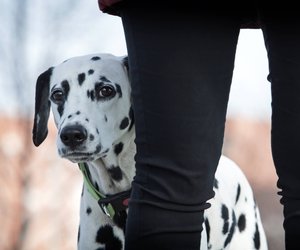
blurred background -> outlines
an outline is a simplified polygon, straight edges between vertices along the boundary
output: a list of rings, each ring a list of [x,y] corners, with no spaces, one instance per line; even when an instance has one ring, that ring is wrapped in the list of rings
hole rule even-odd
[[[35,84],[38,75],[50,67],[74,56],[102,52],[122,55],[126,55],[126,47],[120,18],[107,15],[100,12],[96,0],[85,1],[73,0],[56,0],[52,1],[24,0],[20,1],[0,0],[0,176],[0,219],[2,230],[0,237],[0,250],[70,250],[76,248],[80,196],[82,185],[82,177],[76,165],[58,157],[55,144],[56,132],[52,117],[49,122],[49,134],[47,140],[38,148],[34,147],[31,140],[34,104]],[[237,52],[224,141],[224,153],[238,163],[247,176],[254,190],[266,232],[270,250],[283,250],[282,208],[279,202],[276,185],[277,178],[272,161],[270,145],[270,85],[266,79],[268,72],[267,58],[261,31],[243,29],[240,34]]]

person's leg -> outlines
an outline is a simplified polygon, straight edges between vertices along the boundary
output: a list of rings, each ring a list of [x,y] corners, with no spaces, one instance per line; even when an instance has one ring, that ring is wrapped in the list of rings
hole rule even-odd
[[[299,14],[292,11],[273,12],[262,10],[261,17],[266,46],[268,53],[270,73],[268,78],[271,82],[272,96],[272,132],[271,136],[272,142],[272,150],[274,162],[278,176],[278,186],[281,190],[280,194],[282,195],[281,202],[284,207],[284,224],[286,240],[286,249],[299,249],[300,233],[300,165],[299,161],[300,151],[300,80],[299,76],[300,68],[300,18]]]
[[[203,210],[208,207],[207,200],[213,197],[213,184],[214,176],[221,152],[226,112],[239,29],[239,23],[237,18],[213,15],[208,12],[185,13],[184,11],[155,11],[151,9],[133,9],[128,7],[122,11],[122,19],[126,38],[136,126],[136,176],[132,184],[132,195],[130,201],[125,244],[127,250],[139,249],[190,250],[199,249],[203,218]]]

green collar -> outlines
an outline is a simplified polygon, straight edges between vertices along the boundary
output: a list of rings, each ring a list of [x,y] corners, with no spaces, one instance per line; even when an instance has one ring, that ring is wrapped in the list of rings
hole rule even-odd
[[[88,190],[88,191],[91,195],[98,203],[103,212],[104,213],[109,217],[113,219],[116,215],[120,215],[120,212],[126,210],[128,207],[128,203],[131,192],[131,190],[126,191],[109,196],[108,197],[101,193],[99,191],[94,185],[91,180],[89,171],[86,163],[78,163],[79,168],[81,171],[83,175],[84,179],[84,183]]]
[[[100,205],[99,201],[106,198],[106,196],[100,193],[93,184],[90,178],[89,170],[87,168],[86,163],[78,163],[80,169],[83,175],[84,179],[85,186],[86,186],[89,192],[92,196],[95,200],[96,199],[100,206],[102,210],[105,214],[111,218],[113,218],[115,215],[115,211],[112,205],[109,203],[105,205],[104,203],[100,203],[103,205]]]

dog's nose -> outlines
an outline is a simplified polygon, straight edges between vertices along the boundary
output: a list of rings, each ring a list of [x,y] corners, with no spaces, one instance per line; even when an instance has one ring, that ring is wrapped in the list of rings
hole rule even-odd
[[[78,125],[71,125],[73,126],[68,126],[63,128],[60,134],[61,141],[67,146],[73,147],[78,146],[84,142],[87,138],[87,133],[86,129],[82,126]]]

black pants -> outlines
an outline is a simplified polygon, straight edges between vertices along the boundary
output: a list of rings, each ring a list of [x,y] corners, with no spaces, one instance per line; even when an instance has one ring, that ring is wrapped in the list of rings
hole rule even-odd
[[[203,210],[209,206],[206,201],[214,196],[212,189],[214,176],[222,148],[227,105],[234,66],[236,48],[241,22],[243,15],[218,13],[207,10],[202,12],[198,9],[194,12],[149,9],[126,7],[122,12],[122,16],[128,52],[132,94],[136,124],[136,175],[134,179],[126,232],[126,250],[147,249],[198,250],[203,220]],[[291,242],[300,236],[300,149],[300,81],[297,77],[300,69],[300,28],[298,14],[286,16],[259,11],[259,15],[268,53],[272,94],[272,149],[277,172],[279,177],[278,186],[282,191],[282,202],[284,209],[287,249],[291,249]]]

